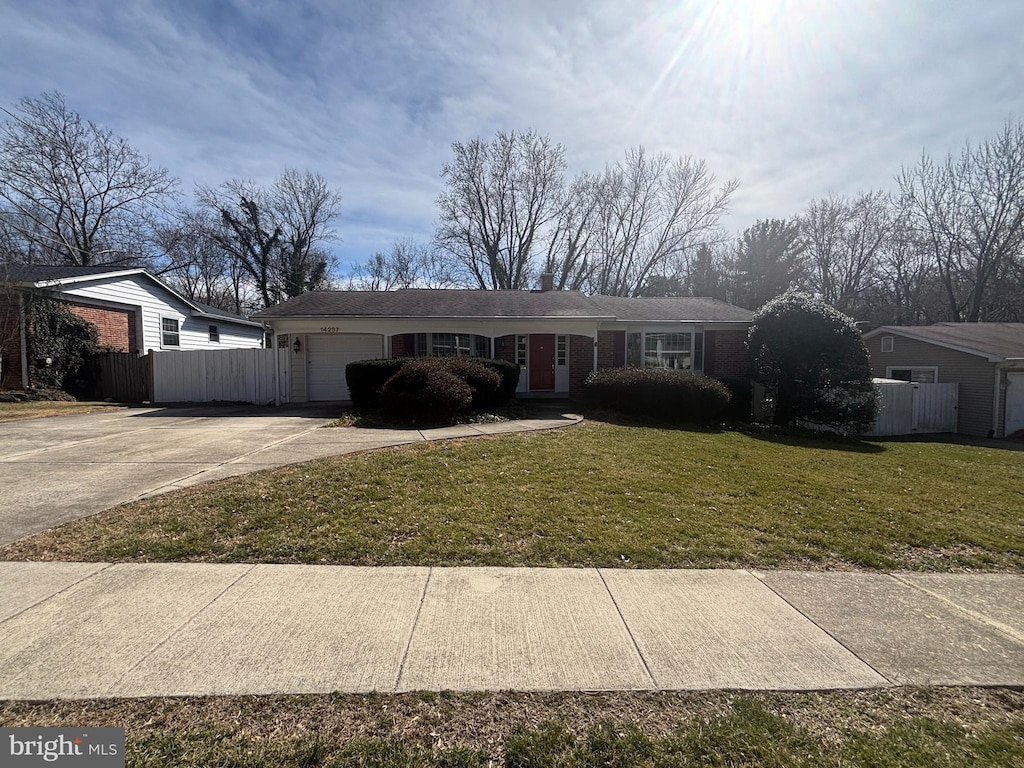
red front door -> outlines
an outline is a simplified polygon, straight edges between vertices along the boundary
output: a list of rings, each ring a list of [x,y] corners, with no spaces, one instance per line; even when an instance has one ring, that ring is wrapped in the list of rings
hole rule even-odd
[[[552,334],[530,334],[529,339],[529,391],[553,391],[555,387],[555,347],[556,337]]]

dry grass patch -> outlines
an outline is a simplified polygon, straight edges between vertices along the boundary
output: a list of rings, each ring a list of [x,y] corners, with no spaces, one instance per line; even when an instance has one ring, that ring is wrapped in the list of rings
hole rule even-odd
[[[683,692],[679,693],[503,693],[289,696],[0,703],[0,726],[124,726],[128,734],[128,766],[171,765],[190,767],[243,764],[251,766],[414,765],[555,765],[562,766],[613,765],[810,765],[843,766],[1019,765],[1024,758],[1024,693],[1010,690],[945,688],[802,693]]]
[[[12,403],[0,402],[0,423],[10,421],[86,413],[124,408],[124,405],[101,402],[32,401]]]
[[[941,443],[856,442],[587,423],[570,429],[427,445],[311,462],[188,489],[125,506],[1,548],[1,558],[124,561],[268,562],[373,565],[457,565],[619,567],[758,567],[1024,571],[1024,453]]]

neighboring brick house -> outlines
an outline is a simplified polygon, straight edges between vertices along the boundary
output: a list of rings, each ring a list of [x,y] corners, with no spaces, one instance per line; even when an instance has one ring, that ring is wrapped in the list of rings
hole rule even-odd
[[[189,300],[144,270],[110,266],[88,267],[37,265],[7,265],[0,268],[0,388],[15,389],[30,387],[26,342],[31,333],[31,319],[25,317],[22,295],[29,290],[43,291],[63,301],[70,310],[97,328],[100,344],[125,352],[261,347],[264,336],[263,324]]]
[[[308,293],[253,315],[272,326],[276,346],[291,348],[285,389],[290,402],[348,400],[344,371],[348,362],[367,358],[457,355],[498,358],[520,363],[523,369],[519,387],[520,396],[574,397],[581,393],[586,377],[595,369],[629,366],[653,366],[697,371],[720,379],[750,379],[750,363],[745,343],[752,312],[709,298],[632,298],[585,295],[577,292],[406,289],[387,292],[336,291]]]
[[[937,323],[929,326],[883,326],[864,334],[864,341],[869,353],[873,375],[879,378],[898,379],[922,384],[939,383],[958,383],[957,433],[970,435],[1003,437],[1024,430],[1024,323]]]

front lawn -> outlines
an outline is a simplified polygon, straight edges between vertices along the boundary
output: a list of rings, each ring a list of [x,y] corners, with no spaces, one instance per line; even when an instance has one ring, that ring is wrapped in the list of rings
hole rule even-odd
[[[0,558],[15,559],[328,563],[333,564],[654,567],[769,567],[1024,571],[1024,453],[932,442],[849,442],[712,431],[686,431],[591,422],[551,432],[440,443],[316,461],[188,489],[128,505],[0,548]]]
[[[197,768],[244,765],[250,768],[372,766],[399,768],[418,766],[489,768],[493,766],[587,768],[594,766],[817,766],[890,768],[984,766],[999,767],[1024,765],[1024,693],[1003,689],[894,689],[887,690],[790,693],[682,692],[676,693],[486,693],[178,698],[40,702],[0,702],[0,726],[119,726],[127,728],[126,766]]]
[[[125,408],[123,405],[103,402],[39,401],[29,402],[0,402],[0,422],[53,416],[95,412],[101,410]]]

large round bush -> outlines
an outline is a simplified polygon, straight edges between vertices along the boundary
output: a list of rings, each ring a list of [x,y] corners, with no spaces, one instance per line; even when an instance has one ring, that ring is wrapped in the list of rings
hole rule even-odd
[[[380,407],[383,412],[397,419],[430,423],[446,423],[452,421],[457,413],[468,408],[473,400],[473,388],[447,365],[443,359],[434,358],[408,359],[402,366],[384,385],[380,394]]]
[[[868,353],[854,321],[818,298],[791,290],[769,302],[756,312],[749,336],[749,345],[754,357],[755,377],[764,387],[773,422],[778,425],[811,424],[824,426],[842,433],[855,434],[867,431],[877,417],[878,407],[877,391],[873,383]]]

